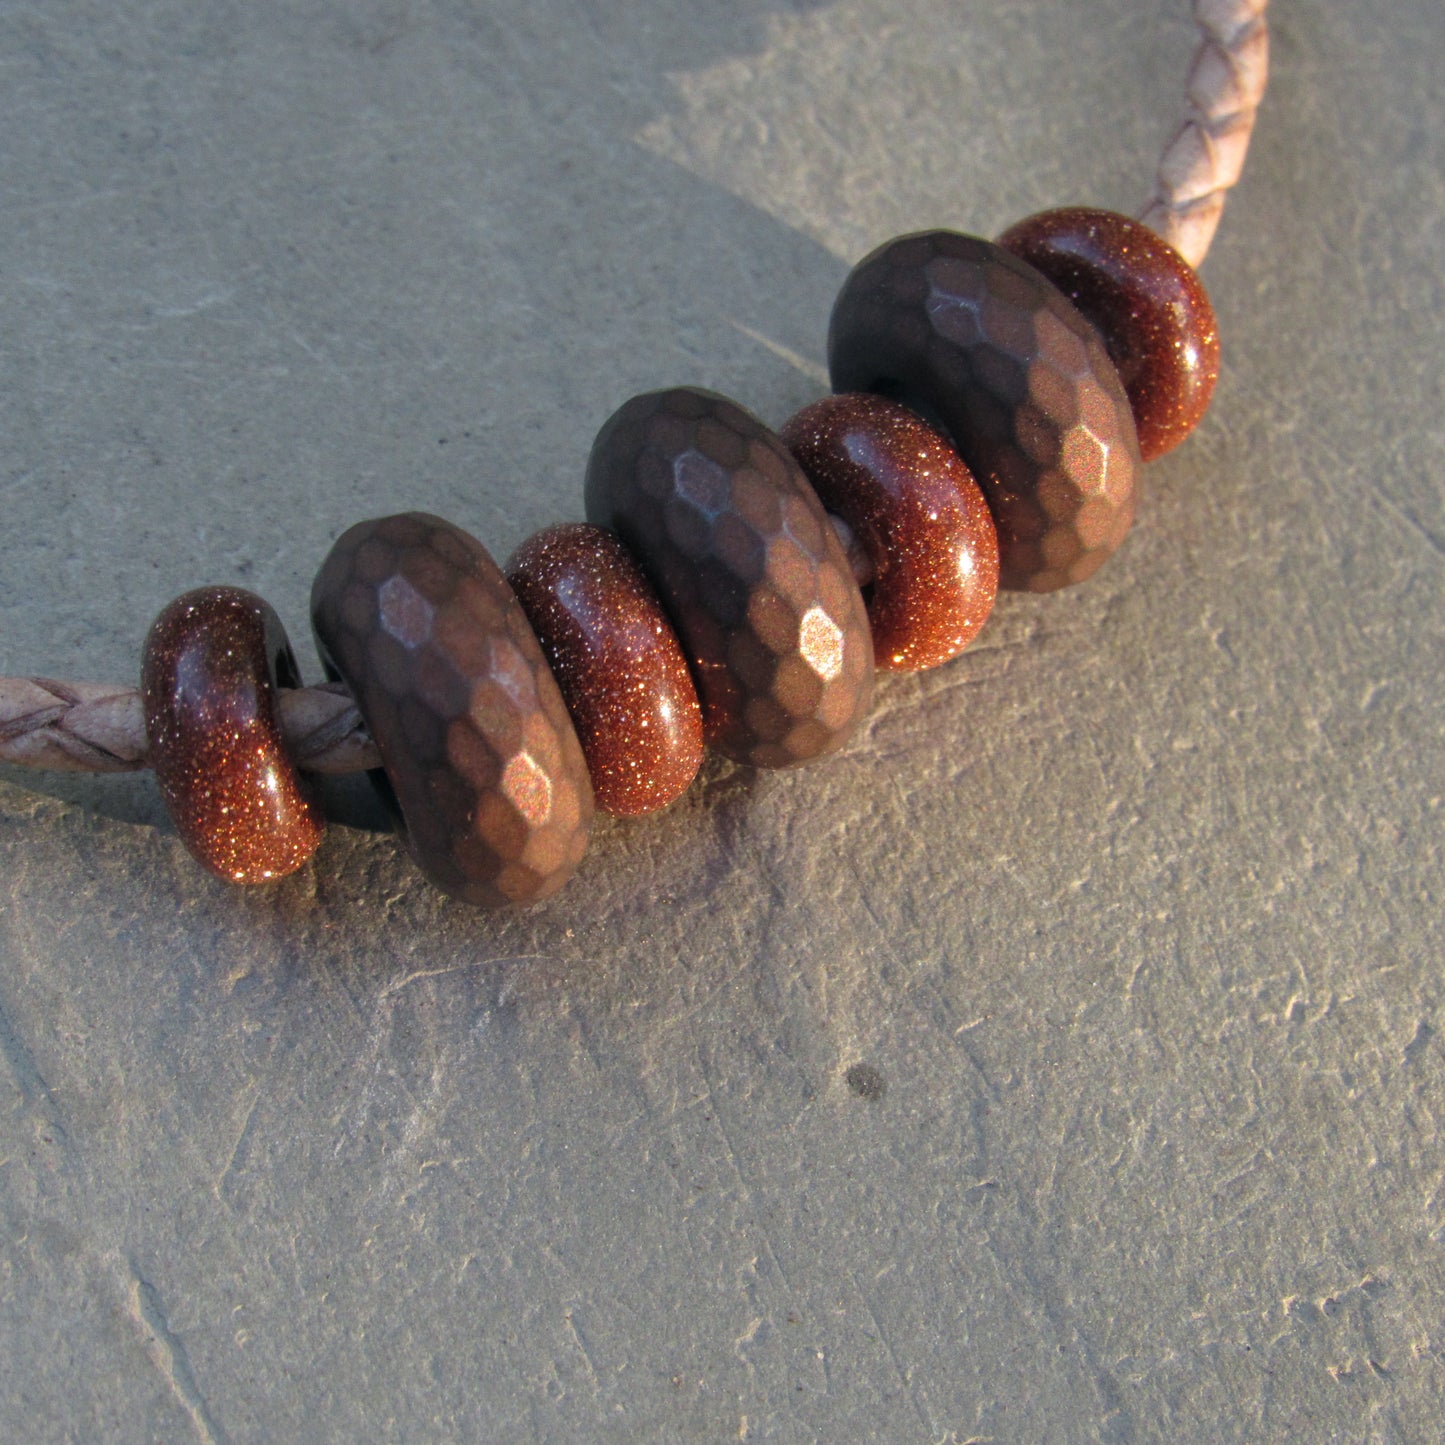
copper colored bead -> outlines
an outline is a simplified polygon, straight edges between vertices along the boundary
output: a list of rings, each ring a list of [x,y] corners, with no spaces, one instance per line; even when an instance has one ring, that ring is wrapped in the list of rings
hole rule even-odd
[[[945,436],[905,407],[869,393],[848,393],[825,398],[799,411],[780,431],[826,508],[843,519],[865,549],[873,574],[866,601],[877,668],[911,672],[938,665],[957,655],[975,636],[993,609],[998,583],[998,541],[991,515],[981,491]]]
[[[525,614],[495,563],[476,539],[441,519],[418,512],[356,524],[335,543],[312,587],[312,625],[329,672],[348,683],[382,758],[386,782],[404,821],[409,849],[433,884],[463,901],[484,906],[535,903],[559,889],[584,853],[594,805],[586,765],[567,711]]]
[[[1087,578],[1119,546],[1133,518],[1139,453],[1128,399],[1098,334],[1057,289],[1007,251],[977,238],[939,231],[899,238],[879,248],[853,268],[835,304],[829,334],[829,366],[835,391],[876,391],[896,397],[939,421],[988,499],[998,532],[1001,586],[1044,592]]]
[[[1213,308],[1196,272],[1177,251],[1142,222],[1108,211],[1075,206],[1041,213],[1019,222],[999,237],[999,244],[1046,276],[1099,331],[1122,380],[1134,414],[1142,460],[1149,461],[1166,454],[1190,433],[1207,410],[1219,372],[1219,340]]]
[[[149,631],[144,648],[141,688],[150,753],[160,790],[181,839],[196,858],[218,876],[239,883],[259,883],[284,877],[300,868],[313,854],[325,832],[321,811],[283,750],[274,689],[301,685],[294,658],[278,616],[261,598],[237,588],[209,587],[186,593],[163,609]]]
[[[701,763],[703,748],[701,710],[681,647],[640,567],[616,535],[580,522],[546,529],[524,542],[506,563],[507,578],[535,630],[576,727],[587,762],[598,808],[617,816],[637,816],[665,808],[691,784]]]
[[[797,464],[773,433],[737,404],[710,392],[681,387],[633,398],[604,425],[593,447],[585,483],[588,519],[616,531],[633,552],[663,601],[692,665],[703,710],[706,742],[729,758],[761,767],[785,767],[831,752],[842,745],[866,712],[872,693],[872,648],[864,604],[837,536]]]

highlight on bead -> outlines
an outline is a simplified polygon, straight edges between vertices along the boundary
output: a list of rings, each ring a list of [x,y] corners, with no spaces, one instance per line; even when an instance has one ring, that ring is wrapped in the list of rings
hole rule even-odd
[[[192,854],[215,875],[237,883],[256,884],[288,876],[305,864],[320,843],[325,827],[319,804],[287,755],[280,729],[276,689],[299,687],[300,677],[284,628],[271,606],[250,592],[230,587],[208,587],[186,593],[164,608],[151,627],[144,645],[141,690],[149,752],[161,794],[180,837]]]
[[[878,669],[910,672],[937,666],[957,656],[975,637],[992,611],[998,586],[998,545],[996,529],[983,494],[945,435],[900,404],[865,393],[847,393],[821,399],[795,414],[779,432],[829,512],[842,518],[867,555],[871,578],[865,597]]]

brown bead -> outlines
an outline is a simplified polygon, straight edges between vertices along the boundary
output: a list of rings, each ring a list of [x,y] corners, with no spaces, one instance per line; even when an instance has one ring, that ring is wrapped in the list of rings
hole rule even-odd
[[[1139,457],[1132,414],[1121,383],[1097,333],[1056,288],[1011,254],[981,239],[940,231],[899,238],[879,248],[853,268],[835,304],[830,325],[829,358],[834,390],[890,394],[939,421],[986,495],[998,530],[1001,586],[1037,591],[1051,590],[1089,577],[1121,542],[1133,517]]]
[[[160,790],[182,841],[198,860],[219,877],[245,884],[276,880],[298,870],[313,854],[325,832],[321,809],[284,752],[276,704],[276,687],[300,687],[299,672],[279,617],[263,599],[240,589],[213,586],[186,593],[162,610],[148,633],[142,658],[142,696],[150,753]]]
[[[680,644],[638,564],[616,535],[579,522],[545,529],[521,544],[506,564],[507,579],[527,614],[571,714],[588,764],[597,807],[616,816],[637,816],[665,808],[690,786],[702,760],[703,746],[701,710]]]
[[[684,645],[702,702],[706,742],[729,758],[761,767],[786,767],[836,750],[866,713],[872,690],[872,648],[864,605],[840,542],[800,469],[777,437],[735,402],[709,392],[681,387],[632,398],[604,425],[593,447],[585,483],[588,519],[617,532],[634,553],[656,589]]]
[[[382,758],[385,776],[372,778],[395,798],[413,855],[433,884],[463,901],[484,906],[534,903],[556,891],[573,872],[585,849],[594,804],[586,765],[566,708],[523,610],[484,547],[468,534],[435,516],[409,513],[356,524],[335,543],[312,587],[312,625],[329,672],[348,683]]]
[[[999,244],[1046,276],[1099,331],[1123,383],[1133,409],[1142,460],[1149,461],[1166,454],[1191,432],[1207,410],[1219,372],[1219,336],[1212,306],[1196,272],[1177,251],[1142,222],[1105,210],[1075,207],[1039,213],[1018,223],[999,237]]]
[[[877,668],[911,672],[938,665],[957,655],[975,636],[992,611],[998,584],[997,532],[983,494],[945,436],[904,406],[868,393],[847,393],[822,399],[798,412],[780,431],[826,508],[845,521],[866,552],[873,577],[866,597]]]

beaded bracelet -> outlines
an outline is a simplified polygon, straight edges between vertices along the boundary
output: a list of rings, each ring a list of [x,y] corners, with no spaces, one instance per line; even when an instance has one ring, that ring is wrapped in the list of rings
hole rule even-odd
[[[834,306],[827,345],[833,395],[804,408],[776,434],[731,399],[685,386],[632,398],[600,430],[585,472],[586,523],[548,528],[523,543],[501,569],[475,539],[443,519],[413,512],[356,524],[335,543],[312,586],[312,626],[331,685],[305,690],[281,622],[261,598],[229,586],[190,591],[161,611],[145,642],[140,691],[32,679],[0,679],[0,758],[36,766],[117,770],[151,765],[181,840],[213,874],[244,884],[282,878],[308,861],[325,831],[318,800],[303,772],[369,769],[424,873],[444,892],[481,906],[535,903],[557,891],[580,862],[594,809],[634,817],[666,807],[692,783],[706,746],[755,768],[792,767],[840,749],[868,710],[875,669],[909,671],[945,664],[978,635],[1000,586],[1046,592],[1087,579],[1122,542],[1133,516],[1139,465],[1176,447],[1205,413],[1219,369],[1215,316],[1196,274],[1240,167],[1268,71],[1264,0],[1194,0],[1202,41],[1189,76],[1189,113],[1162,155],[1156,191],[1141,220],[1078,206],[1029,217],[992,242],[941,230],[890,240],[853,268]]]

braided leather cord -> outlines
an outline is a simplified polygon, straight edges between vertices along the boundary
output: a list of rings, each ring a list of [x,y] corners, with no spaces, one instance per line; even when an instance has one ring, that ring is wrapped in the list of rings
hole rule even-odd
[[[1161,154],[1153,194],[1139,217],[1197,268],[1206,256],[1220,220],[1228,192],[1240,178],[1257,113],[1268,79],[1268,32],[1265,15],[1268,0],[1196,0],[1192,10],[1202,37],[1187,77],[1185,114]]]

